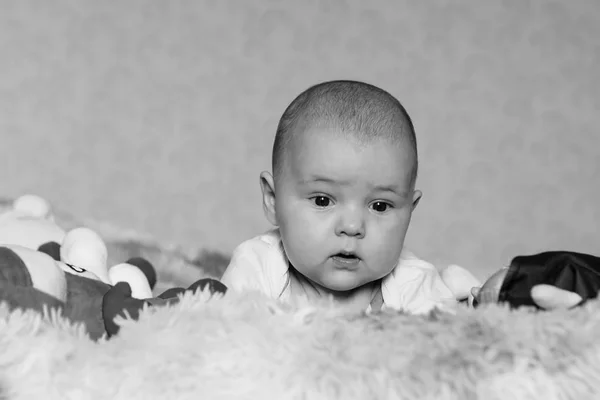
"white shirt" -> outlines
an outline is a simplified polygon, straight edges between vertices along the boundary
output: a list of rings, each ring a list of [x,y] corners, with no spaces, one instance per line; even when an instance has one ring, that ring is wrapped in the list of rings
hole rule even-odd
[[[289,300],[290,290],[288,283],[289,275],[289,263],[282,246],[279,231],[275,229],[246,241],[241,244],[234,250],[230,263],[221,279],[227,287],[237,291],[246,290],[255,290],[273,298],[278,298],[284,301]],[[436,268],[431,264],[418,258],[408,251],[403,249],[398,263],[394,270],[382,280],[381,290],[383,301],[383,308],[388,308],[413,314],[422,314],[427,313],[437,307],[449,311],[455,307],[456,299],[450,289],[446,286]]]

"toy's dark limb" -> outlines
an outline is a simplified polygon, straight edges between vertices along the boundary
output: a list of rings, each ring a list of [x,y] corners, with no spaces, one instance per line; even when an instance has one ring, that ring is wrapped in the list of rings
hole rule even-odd
[[[218,293],[226,294],[227,287],[218,280],[210,278],[204,278],[195,282],[186,289],[180,288],[182,287],[170,288],[155,298],[150,299],[146,299],[146,301],[153,305],[157,306],[169,304],[174,304],[178,302],[180,298],[179,295],[189,291],[193,293],[198,290],[203,290],[207,287],[211,294]]]
[[[65,277],[67,282],[67,299],[65,309],[65,315],[71,320],[75,322],[80,322],[84,324],[88,333],[93,340],[97,340],[105,334],[105,328],[102,313],[102,305],[103,297],[111,288],[111,286],[103,282],[69,273],[65,273]]]
[[[149,283],[151,289],[154,289],[157,281],[157,276],[156,271],[152,264],[147,260],[141,257],[133,257],[126,261],[126,263],[133,265],[139,268],[143,272],[147,279]]]
[[[10,311],[17,309],[26,310],[32,310],[42,313],[45,305],[48,309],[61,309],[64,307],[64,303],[58,299],[41,291],[32,287],[17,286],[0,282],[0,302],[7,302]]]
[[[185,293],[186,289],[179,287],[174,287],[176,288],[172,288],[168,289],[159,295],[158,298],[163,299],[168,299],[177,298],[179,294]]]
[[[0,247],[0,302],[6,302],[11,310],[18,309],[27,310],[31,309],[42,313],[45,306],[58,309],[63,307],[64,303],[58,299],[33,287],[33,283],[28,269],[21,257],[11,249],[6,247]]]
[[[178,288],[172,288],[167,290],[157,297],[143,300],[137,299],[131,297],[132,293],[129,284],[122,282],[118,283],[104,294],[101,308],[106,334],[110,337],[116,335],[119,331],[119,326],[113,321],[118,314],[125,318],[125,310],[130,318],[136,320],[139,318],[139,314],[144,305],[153,306],[161,306],[178,303],[180,299],[178,295],[188,291],[205,290],[207,287],[211,294],[218,293],[224,294],[227,290],[227,287],[219,281],[211,278],[203,278],[190,285],[188,289]]]
[[[195,282],[186,289],[194,292],[198,290],[204,290],[207,286],[211,294],[219,293],[224,294],[227,292],[227,287],[223,283],[218,280],[210,278],[204,278]]]
[[[139,314],[145,304],[150,304],[149,302],[131,297],[132,294],[130,285],[124,282],[120,282],[114,286],[103,296],[102,307],[102,313],[105,329],[108,337],[114,336],[119,332],[120,328],[113,320],[119,315],[126,318],[125,312],[126,310],[130,318],[136,320],[139,318]]]
[[[169,299],[178,298],[178,295],[182,294],[188,291],[195,292],[198,290],[203,290],[207,287],[211,294],[217,293],[226,294],[227,288],[224,284],[217,280],[212,278],[202,278],[195,282],[186,289],[179,287],[171,288],[162,293],[158,297],[162,299]]]
[[[179,302],[179,297],[175,296],[176,297],[166,298],[161,298],[159,297],[146,299],[144,300],[152,306],[164,306],[172,304],[175,304]]]
[[[28,269],[21,257],[11,249],[6,247],[0,247],[0,281],[9,284],[16,285],[22,287],[33,287],[33,283]]]
[[[43,244],[39,246],[37,250],[46,254],[52,257],[55,261],[60,261],[60,250],[61,246],[57,242],[51,241]]]
[[[217,293],[226,294],[227,288],[224,284],[217,280],[212,278],[202,278],[191,285],[186,289],[179,287],[171,288],[167,290],[158,296],[158,299],[169,300],[177,300],[178,302],[179,297],[178,296],[188,291],[195,292],[198,290],[203,290],[207,287],[211,294]],[[148,299],[152,302],[154,300]],[[155,302],[158,304],[159,302]]]

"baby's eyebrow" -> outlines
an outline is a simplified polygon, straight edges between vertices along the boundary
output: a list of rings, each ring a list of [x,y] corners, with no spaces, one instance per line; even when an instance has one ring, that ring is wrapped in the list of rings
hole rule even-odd
[[[312,175],[306,179],[301,180],[300,183],[303,185],[314,183],[325,183],[334,185],[339,186],[350,186],[352,182],[343,180],[336,180],[328,177],[316,175]],[[405,197],[409,195],[408,191],[400,189],[399,185],[376,185],[372,187],[372,191],[381,192],[388,192],[400,196]]]
[[[325,177],[323,176],[313,175],[309,177],[300,181],[301,184],[320,183],[326,183],[338,185],[342,186],[346,186],[350,184],[350,182],[346,181],[339,181],[331,178]]]
[[[374,191],[381,192],[390,192],[392,193],[401,195],[405,193],[404,191],[400,190],[398,190],[398,187],[394,185],[388,186],[378,185],[373,187]]]
[[[400,186],[394,185],[386,186],[380,185],[378,185],[373,188],[374,192],[379,193],[390,193],[402,199],[408,199],[411,195],[410,191],[405,189],[401,189]]]
[[[339,180],[324,176],[318,175],[311,175],[305,179],[301,179],[299,183],[302,185],[308,185],[318,183],[323,183],[331,185],[344,187],[349,186],[353,183],[346,180]]]

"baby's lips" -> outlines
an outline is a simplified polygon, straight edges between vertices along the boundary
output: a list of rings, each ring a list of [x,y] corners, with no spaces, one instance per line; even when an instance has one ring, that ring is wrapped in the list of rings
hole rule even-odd
[[[346,257],[351,258],[349,257],[360,258],[357,254],[355,250],[343,250],[339,252],[333,255],[335,256],[339,256]]]
[[[348,262],[357,263],[363,260],[359,257],[354,254],[351,255],[339,253],[331,257],[341,262]]]

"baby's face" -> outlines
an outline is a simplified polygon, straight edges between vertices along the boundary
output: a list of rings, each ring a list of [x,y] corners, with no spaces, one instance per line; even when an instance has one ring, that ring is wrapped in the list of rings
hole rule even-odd
[[[286,253],[293,266],[303,275],[314,283],[330,291],[349,291],[385,276],[391,272],[398,262],[412,214],[413,205],[418,196],[412,189],[411,179],[414,155],[399,146],[380,139],[363,145],[334,131],[314,128],[292,140],[292,146],[287,153],[282,175],[276,183],[276,215]]]

